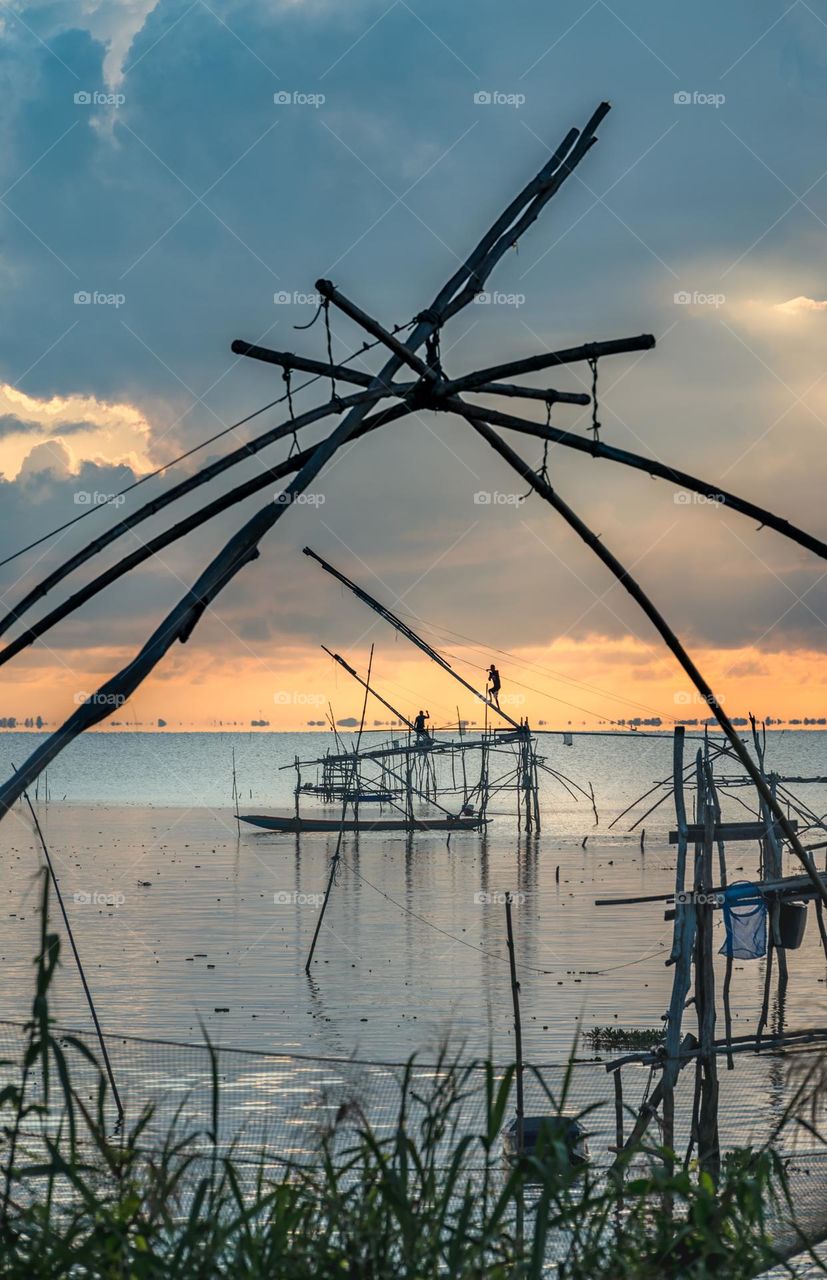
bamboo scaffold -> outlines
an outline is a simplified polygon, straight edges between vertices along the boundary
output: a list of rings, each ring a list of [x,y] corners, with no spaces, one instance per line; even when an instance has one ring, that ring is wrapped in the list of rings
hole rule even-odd
[[[496,713],[510,728],[504,733],[486,728],[479,739],[472,738],[458,744],[451,742],[441,744],[443,752],[464,752],[477,748],[480,753],[480,780],[473,792],[465,792],[462,811],[467,812],[473,800],[484,817],[491,797],[504,791],[516,792],[518,825],[528,833],[539,832],[541,826],[538,771],[545,762],[537,756],[537,744],[527,720],[516,721],[499,705],[499,701],[479,691],[454,669],[447,659],[385,605],[307,546],[303,551],[327,573],[353,593],[360,601],[381,617],[484,705],[486,713]],[[428,797],[430,785],[436,795],[436,778],[429,749],[434,742],[430,733],[418,732],[412,744],[409,738],[408,752],[413,745],[413,754],[407,760],[408,771],[418,763],[420,771],[419,791]],[[508,744],[513,744],[516,760],[514,771],[492,779],[489,774],[490,757]],[[369,688],[338,654],[331,656],[365,687]],[[411,731],[414,725],[403,717],[399,716]],[[379,698],[383,705],[390,706],[384,698]]]
[[[417,819],[414,804],[434,806],[447,817],[475,819],[480,827],[488,821],[490,801],[516,796],[517,828],[536,833],[540,828],[538,769],[544,769],[576,799],[575,790],[591,800],[591,795],[571,779],[548,767],[536,750],[537,744],[527,724],[505,729],[484,728],[479,732],[460,732],[459,736],[439,736],[437,728],[417,732],[412,721],[399,712],[379,691],[374,681],[363,680],[348,661],[322,644],[322,648],[362,687],[366,699],[371,696],[395,715],[404,733],[380,744],[347,750],[342,743],[320,756],[280,767],[297,771],[296,795],[311,795],[329,805],[344,798],[352,804],[365,803],[391,808],[406,816],[415,830]],[[313,780],[302,782],[302,775],[314,769]],[[443,657],[430,650],[442,665]],[[510,816],[498,809],[496,817]]]
[[[429,304],[406,324],[388,330],[328,280],[317,281],[329,337],[331,307],[350,317],[370,338],[360,350],[382,350],[386,359],[376,374],[353,369],[349,360],[333,363],[329,341],[326,361],[270,350],[237,340],[232,347],[238,354],[279,367],[288,379],[295,370],[311,375],[310,381],[330,379],[330,400],[296,417],[289,381],[285,396],[266,407],[288,400],[289,418],[127,514],[32,585],[0,621],[0,633],[8,630],[65,578],[139,524],[277,441],[289,438],[295,443],[300,430],[331,417],[338,420],[325,438],[206,503],[102,571],[10,641],[0,653],[0,664],[8,662],[112,583],[204,523],[256,493],[292,476],[278,497],[253,514],[222,547],[130,661],[95,691],[24,760],[19,771],[0,787],[0,818],[69,742],[119,709],[163,660],[175,642],[187,643],[204,614],[241,571],[260,556],[260,544],[343,446],[401,419],[419,420],[422,411],[450,414],[466,423],[555,510],[635,600],[709,706],[745,770],[822,901],[827,905],[827,891],[766,778],[751,758],[721,704],[656,606],[627,570],[551,485],[515,452],[493,428],[500,428],[631,468],[704,495],[778,533],[826,560],[827,544],[776,513],[669,464],[619,449],[600,439],[595,392],[597,361],[652,349],[656,342],[650,334],[585,343],[550,353],[536,353],[452,378],[443,370],[439,343],[443,328],[482,292],[492,271],[536,221],[597,141],[597,134],[611,107],[601,102],[581,130],[572,127],[535,176],[516,195]],[[587,362],[593,373],[591,437],[474,402],[476,396],[557,406],[583,405],[585,394],[522,386],[513,379]],[[347,383],[358,389],[341,397],[339,387]],[[414,376],[397,381],[402,370]]]
[[[784,856],[792,846],[763,795],[749,776],[716,778],[714,763],[734,758],[728,747],[710,743],[708,735],[687,765],[684,760],[685,730],[680,725],[675,728],[671,785],[677,827],[668,837],[676,849],[674,891],[668,895],[596,900],[596,906],[662,903],[673,924],[672,946],[666,964],[674,970],[663,1047],[624,1056],[607,1064],[607,1069],[619,1074],[626,1065],[647,1066],[661,1076],[637,1114],[630,1133],[618,1150],[615,1166],[620,1167],[643,1146],[651,1123],[660,1123],[667,1162],[675,1160],[675,1102],[684,1072],[694,1077],[691,1090],[689,1143],[682,1159],[685,1167],[694,1156],[714,1180],[719,1176],[721,1156],[718,1108],[719,1061],[725,1059],[726,1069],[735,1071],[737,1054],[793,1050],[807,1044],[827,1043],[827,1028],[789,1029],[785,1020],[790,956],[802,944],[809,902],[814,901],[822,946],[827,955],[821,895],[808,874],[784,874]],[[763,997],[754,1032],[734,1037],[731,1002],[734,959],[764,961]],[[755,880],[730,883],[727,844],[735,841],[739,865],[744,859],[744,842],[756,851]],[[766,734],[750,716],[753,748],[760,774],[773,797],[778,793],[777,775],[767,771]],[[733,785],[753,787],[753,807],[736,794],[737,805],[750,809],[749,817],[725,822],[722,800]],[[715,915],[722,910],[724,915],[723,982],[717,973],[712,939]],[[808,812],[790,792],[784,795],[790,809],[803,817],[787,819],[789,827],[798,839]],[[777,973],[772,1029],[768,1031],[774,961]],[[685,1014],[692,1007],[695,1025],[690,1032],[685,1028]],[[694,790],[694,812],[690,821],[686,792]],[[820,872],[816,881],[823,892],[827,873]],[[827,830],[823,818],[809,830]],[[723,1035],[719,1035],[718,1012],[723,1013]]]

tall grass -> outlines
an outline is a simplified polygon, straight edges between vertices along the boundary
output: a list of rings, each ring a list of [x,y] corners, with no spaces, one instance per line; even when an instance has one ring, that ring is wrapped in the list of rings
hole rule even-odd
[[[44,879],[39,952],[35,961],[35,992],[22,1062],[2,1062],[0,1184],[0,1275],[11,1277],[103,1277],[122,1280],[222,1277],[291,1280],[416,1280],[539,1277],[553,1272],[570,1280],[662,1280],[666,1277],[721,1277],[738,1280],[757,1275],[774,1262],[765,1213],[782,1184],[772,1152],[738,1151],[726,1160],[718,1188],[694,1171],[670,1171],[661,1151],[653,1151],[649,1163],[629,1165],[623,1183],[587,1166],[572,1167],[565,1146],[550,1140],[512,1166],[502,1160],[501,1131],[509,1117],[513,1072],[485,1068],[483,1121],[472,1135],[460,1129],[462,1099],[478,1082],[460,1062],[446,1060],[423,1092],[412,1066],[403,1074],[394,1124],[378,1133],[356,1103],[344,1103],[308,1165],[264,1160],[252,1169],[220,1140],[221,1098],[216,1057],[212,1051],[212,1111],[201,1131],[175,1118],[159,1136],[150,1108],[113,1133],[107,1079],[82,1041],[53,1033],[48,997],[60,956],[60,939],[48,930],[48,881]],[[73,1082],[79,1061],[97,1080],[93,1096]],[[547,1092],[550,1113],[566,1108],[568,1083],[558,1098]]]

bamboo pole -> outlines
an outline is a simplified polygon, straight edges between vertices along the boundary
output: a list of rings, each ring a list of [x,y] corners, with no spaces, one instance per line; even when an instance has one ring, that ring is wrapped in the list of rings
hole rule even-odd
[[[560,403],[582,406],[586,406],[592,402],[589,394],[565,392],[553,389],[539,389],[512,384],[496,383],[486,383],[469,389],[474,393],[494,395],[515,398],[521,398],[541,401],[549,405]]]
[[[372,694],[377,700],[410,730],[414,727],[410,721],[371,686],[359,676],[357,672],[338,654],[331,651],[322,643],[321,648],[326,653],[354,678],[367,692]]]
[[[522,1162],[525,1150],[524,1124],[525,1120],[524,1099],[524,1068],[522,1046],[522,1033],[520,1003],[520,986],[517,976],[512,915],[512,894],[507,890],[505,897],[506,926],[510,973],[515,1046],[516,1123],[517,1155],[518,1161]],[[518,1250],[522,1247],[523,1224],[523,1212],[522,1193],[517,1199],[517,1234]]]
[[[714,777],[710,754],[709,741],[707,737],[704,749],[704,772],[707,790],[713,807],[713,824],[716,829],[722,821],[722,813]],[[722,995],[725,1025],[725,1036],[728,1043],[732,1040],[731,986],[733,973],[733,956],[727,952]],[[728,876],[724,841],[718,837],[717,844],[720,885],[725,893],[728,883]],[[727,1070],[735,1069],[731,1053],[727,1058]]]
[[[799,528],[786,519],[715,484],[701,479],[668,464],[550,426],[536,423],[491,408],[473,405],[445,394],[433,407],[439,410],[450,409],[469,419],[503,427],[544,440],[599,458],[603,458],[640,471],[654,477],[667,480],[679,487],[702,495],[720,506],[729,508],[774,530],[823,559],[827,559],[827,543]]]
[[[715,1039],[715,1000],[712,905],[705,901],[696,905],[697,919],[695,975],[695,1005],[698,1023],[700,1054],[697,1061],[699,1091],[697,1141],[700,1166],[717,1182],[720,1171],[720,1153],[718,1129],[718,1090],[717,1063],[713,1050]],[[697,822],[703,822],[703,839],[696,852],[695,887],[702,894],[712,882],[714,810],[706,783],[702,754],[699,748],[697,755]]]
[[[338,382],[346,382],[364,387],[370,386],[372,379],[371,374],[354,369],[348,365],[333,364],[305,357],[289,352],[282,352],[244,341],[236,338],[231,345],[231,352],[259,361],[276,365],[287,371],[294,370],[316,374],[319,377],[331,378]]]
[[[313,559],[329,574],[349,589],[364,603],[388,622],[444,670],[487,706],[497,711],[500,716],[518,732],[522,727],[504,711],[488,700],[466,680],[454,670],[446,660],[385,606],[315,552],[310,547],[304,547],[303,553]]]
[[[676,726],[673,745],[673,791],[679,839],[676,856],[675,895],[676,906],[672,948],[669,962],[674,964],[673,984],[667,1018],[665,1056],[662,1080],[664,1105],[664,1145],[674,1153],[674,1091],[681,1067],[680,1059],[682,1019],[691,980],[691,967],[696,927],[696,907],[694,901],[682,901],[685,892],[687,844],[687,821],[684,788],[684,771],[683,759],[685,736],[684,726]]]
[[[657,342],[652,334],[642,334],[632,337],[587,343],[553,352],[546,352],[482,369],[453,380],[448,384],[451,393],[458,394],[467,391],[478,390],[481,386],[494,382],[500,383],[502,379],[543,371],[547,369],[619,354],[628,354],[653,349]]]

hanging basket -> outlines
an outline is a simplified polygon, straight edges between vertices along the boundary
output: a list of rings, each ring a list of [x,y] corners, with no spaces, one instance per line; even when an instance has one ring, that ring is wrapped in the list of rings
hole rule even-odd
[[[780,946],[785,949],[797,949],[801,946],[805,932],[807,920],[807,904],[784,902],[780,904],[779,915],[779,930]]]

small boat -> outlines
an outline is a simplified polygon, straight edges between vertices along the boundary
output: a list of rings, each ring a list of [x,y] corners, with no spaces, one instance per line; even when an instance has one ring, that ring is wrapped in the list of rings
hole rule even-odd
[[[377,819],[363,818],[353,819],[301,817],[281,815],[248,815],[238,814],[239,820],[266,830],[294,833],[318,832],[323,833],[335,833],[340,830],[361,832],[472,831],[480,829],[483,819],[479,816],[470,816],[409,819]]]

